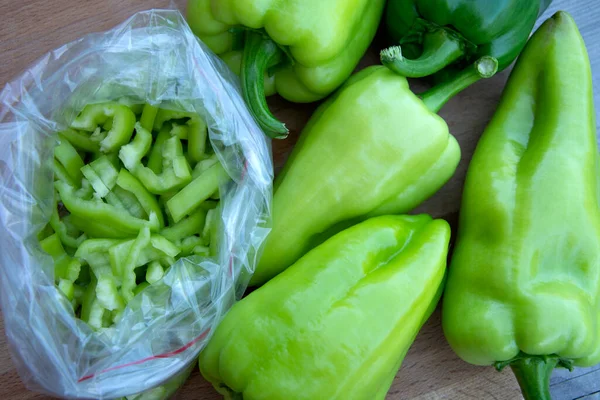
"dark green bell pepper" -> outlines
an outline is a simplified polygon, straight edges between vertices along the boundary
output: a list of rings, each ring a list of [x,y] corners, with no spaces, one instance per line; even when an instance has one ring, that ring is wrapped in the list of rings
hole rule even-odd
[[[401,45],[382,51],[382,62],[397,73],[409,77],[417,78],[435,75],[438,82],[456,79],[456,73],[483,56],[491,56],[498,60],[499,71],[508,67],[523,49],[538,17],[547,7],[552,0],[487,0],[483,1],[463,0],[392,0],[388,2],[385,18],[387,32],[391,43]]]

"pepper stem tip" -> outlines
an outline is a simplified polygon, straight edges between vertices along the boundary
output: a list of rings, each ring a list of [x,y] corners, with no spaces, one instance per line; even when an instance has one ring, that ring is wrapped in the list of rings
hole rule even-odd
[[[408,59],[402,56],[401,46],[393,46],[380,52],[380,57],[382,64],[398,74],[411,78],[419,78],[432,75],[440,71],[449,65],[459,60],[465,56],[465,49],[468,44],[464,39],[450,30],[445,28],[439,28],[427,33],[424,38],[423,43],[423,51],[420,57],[416,59]]]
[[[493,76],[497,73],[498,69],[498,60],[490,56],[483,56],[475,62],[475,67],[481,78],[489,78]]]
[[[380,58],[383,64],[386,64],[393,63],[395,59],[402,60],[403,58],[401,46],[393,46],[388,48],[384,49],[380,52]]]

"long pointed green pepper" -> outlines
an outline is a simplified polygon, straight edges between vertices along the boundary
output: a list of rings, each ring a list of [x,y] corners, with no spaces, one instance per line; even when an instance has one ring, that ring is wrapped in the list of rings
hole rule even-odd
[[[468,170],[460,213],[458,236],[449,274],[442,312],[444,332],[452,348],[463,360],[478,365],[494,365],[499,369],[508,366],[513,370],[527,400],[550,400],[549,379],[554,367],[591,366],[600,362],[600,199],[600,157],[597,145],[591,68],[584,42],[573,19],[566,12],[559,12],[545,22],[531,38],[513,69],[495,114],[480,140]]]
[[[273,227],[264,245],[263,253],[250,283],[254,285],[262,284],[284,270],[309,250],[341,230],[369,217],[387,214],[403,214],[413,209],[443,186],[454,173],[460,159],[460,148],[444,120],[436,114],[449,98],[478,78],[493,76],[498,62],[489,56],[483,58],[463,72],[461,78],[417,96],[410,90],[407,79],[382,66],[372,66],[356,74],[333,96],[319,107],[308,123],[287,162],[274,184]]]

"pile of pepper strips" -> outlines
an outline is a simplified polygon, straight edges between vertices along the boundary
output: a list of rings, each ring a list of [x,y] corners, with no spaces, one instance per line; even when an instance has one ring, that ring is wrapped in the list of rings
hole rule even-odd
[[[590,65],[585,45],[574,21],[566,11],[554,14],[529,38],[535,22],[549,4],[537,0],[507,1],[389,0],[385,12],[386,31],[392,47],[381,52],[382,66],[372,66],[350,76],[375,34],[385,1],[259,1],[189,0],[187,18],[194,32],[240,76],[245,100],[267,135],[284,139],[288,129],[270,113],[264,97],[276,92],[292,102],[312,102],[329,96],[307,124],[274,187],[273,225],[251,283],[260,287],[232,307],[201,354],[199,364],[202,374],[227,399],[384,399],[411,343],[437,304],[443,292],[443,328],[450,346],[468,363],[513,369],[526,399],[549,399],[549,376],[555,367],[595,365],[600,360],[600,161],[596,139]],[[469,168],[463,196],[458,233],[449,269],[445,269],[451,230],[445,221],[408,213],[448,181],[460,161],[460,147],[436,112],[459,91],[509,66],[518,57],[495,115],[483,134]],[[427,78],[433,88],[417,96],[410,91],[406,77]]]
[[[96,330],[113,326],[120,318],[128,302],[145,287],[160,280],[166,271],[177,259],[194,255],[210,256],[216,253],[219,187],[230,179],[208,144],[206,125],[198,115],[158,108],[148,104],[127,105],[124,101],[88,105],[81,111],[68,130],[59,133],[59,143],[54,150],[55,206],[49,224],[38,236],[43,250],[53,257],[55,268],[55,280],[58,287],[71,302],[76,315]]]
[[[375,34],[385,6],[384,0],[319,2],[319,14],[306,2],[227,2],[223,0],[189,0],[187,18],[194,32],[240,75],[244,97],[259,124],[270,137],[284,138],[288,129],[270,113],[264,96],[277,93],[294,102],[313,102],[329,96],[310,119],[283,171],[276,178],[273,207],[273,226],[251,283],[261,287],[233,306],[200,356],[200,372],[228,399],[383,399],[413,340],[444,294],[443,325],[447,341],[462,359],[475,365],[511,366],[527,399],[550,399],[548,380],[553,368],[600,363],[600,159],[596,142],[590,66],[585,46],[573,19],[563,11],[546,21],[528,41],[534,22],[549,4],[535,0],[516,2],[389,0],[385,14],[386,30],[393,47],[382,51],[383,66],[372,66],[350,76]],[[460,159],[460,147],[436,112],[458,92],[508,66],[519,56],[496,112],[482,136],[467,174],[455,250],[448,271],[446,266],[450,229],[445,221],[407,213],[436,192],[454,173]],[[417,96],[411,92],[405,77],[428,78],[433,88]]]

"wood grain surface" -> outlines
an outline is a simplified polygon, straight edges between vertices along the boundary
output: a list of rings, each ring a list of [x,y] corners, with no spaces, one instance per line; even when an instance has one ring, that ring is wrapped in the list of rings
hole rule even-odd
[[[162,8],[185,4],[185,1],[152,0],[81,0],[76,2],[67,0],[0,0],[0,85],[13,80],[37,59],[52,49],[89,33],[109,29],[138,11],[151,8]],[[440,324],[440,314],[438,310],[422,329],[395,380],[387,398],[391,400],[408,399],[487,399],[508,400],[521,398],[516,381],[508,370],[500,373],[489,367],[475,367],[461,361],[453,353],[444,339]],[[467,166],[479,137],[495,109],[508,73],[507,70],[491,79],[479,83],[460,94],[441,111],[440,115],[445,118],[461,145],[463,153],[461,164],[454,178],[438,193],[416,210],[446,218],[454,225],[460,202],[462,186]],[[586,42],[592,63],[596,104],[600,104],[600,11],[597,0],[555,0],[541,20],[545,19],[558,9],[569,11],[578,23]],[[586,369],[577,369],[572,372],[558,370],[553,374],[551,390],[555,400],[582,398],[589,399],[600,399],[600,366]],[[282,167],[300,132],[316,105],[295,105],[276,98],[269,101],[277,117],[286,122],[291,131],[289,140],[275,142],[273,148],[276,171]],[[49,397],[29,391],[23,385],[10,359],[2,322],[0,326],[0,400],[50,399]],[[182,389],[175,395],[176,399],[216,400],[220,398],[196,369]],[[360,68],[377,62],[377,48],[373,46],[361,63]],[[414,91],[424,90],[422,84],[413,82]]]

